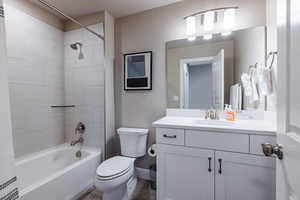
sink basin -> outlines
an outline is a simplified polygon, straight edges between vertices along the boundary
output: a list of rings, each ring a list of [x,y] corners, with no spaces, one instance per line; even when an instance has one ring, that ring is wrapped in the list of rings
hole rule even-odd
[[[195,120],[194,123],[201,125],[209,125],[214,126],[212,125],[221,126],[231,126],[235,123],[231,121],[221,120]]]

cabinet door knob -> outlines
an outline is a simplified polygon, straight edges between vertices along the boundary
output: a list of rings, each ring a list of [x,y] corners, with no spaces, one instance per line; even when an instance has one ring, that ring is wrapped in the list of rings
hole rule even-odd
[[[263,152],[265,156],[270,157],[274,155],[275,155],[279,158],[278,159],[282,160],[283,158],[283,150],[282,152],[283,147],[280,145],[279,144],[273,145],[269,143],[266,143],[262,144],[262,146]]]
[[[219,164],[219,168],[218,173],[221,174],[222,174],[222,159],[218,159]]]
[[[177,136],[175,135],[170,135],[172,136],[165,134],[164,133],[163,137],[171,139],[176,139]]]
[[[211,162],[212,158],[210,157],[208,158],[209,162],[209,166],[208,171],[211,172],[212,170],[211,166]]]

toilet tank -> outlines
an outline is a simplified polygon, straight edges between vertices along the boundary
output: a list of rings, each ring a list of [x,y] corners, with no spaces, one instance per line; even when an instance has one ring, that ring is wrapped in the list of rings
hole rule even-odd
[[[121,154],[124,156],[131,157],[135,158],[144,156],[146,153],[147,138],[149,130],[148,129],[130,128],[119,128],[117,131],[119,135],[120,139],[121,149]]]

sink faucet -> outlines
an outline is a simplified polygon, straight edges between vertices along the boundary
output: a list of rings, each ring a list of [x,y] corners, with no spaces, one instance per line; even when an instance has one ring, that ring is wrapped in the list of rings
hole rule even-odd
[[[208,120],[219,120],[218,111],[215,109],[210,109],[206,111],[205,114],[205,119]]]
[[[71,142],[71,146],[74,146],[79,143],[82,145],[84,141],[83,137],[81,137],[77,140],[75,140]]]

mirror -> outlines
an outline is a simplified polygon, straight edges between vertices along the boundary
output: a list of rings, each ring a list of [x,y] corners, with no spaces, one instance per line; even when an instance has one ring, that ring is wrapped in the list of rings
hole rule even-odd
[[[258,63],[265,66],[266,48],[266,28],[262,26],[233,32],[230,36],[214,35],[214,39],[208,40],[204,40],[200,36],[194,41],[188,41],[187,39],[171,41],[167,42],[166,46],[167,50],[166,54],[167,68],[167,100],[168,108],[197,109],[206,109],[213,108],[221,110],[224,108],[224,104],[230,104],[230,88],[235,84],[240,83],[240,79],[243,72],[247,72],[250,66]],[[252,106],[247,102],[247,98],[242,95],[243,103],[241,109]]]

